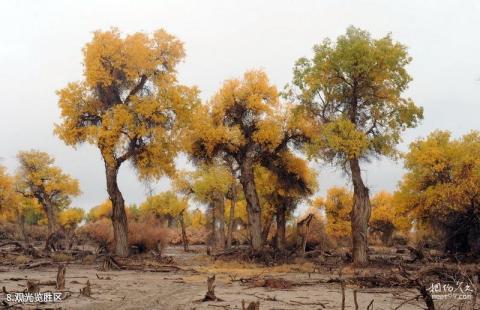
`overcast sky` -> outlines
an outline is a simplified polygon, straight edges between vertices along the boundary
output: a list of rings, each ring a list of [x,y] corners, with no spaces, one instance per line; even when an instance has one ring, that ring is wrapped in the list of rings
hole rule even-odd
[[[162,27],[185,42],[187,57],[179,69],[179,78],[182,83],[199,86],[203,100],[210,98],[225,79],[241,76],[247,69],[262,68],[269,74],[271,81],[281,88],[291,80],[294,61],[300,57],[312,55],[312,46],[327,37],[337,38],[350,24],[370,31],[375,38],[391,32],[395,39],[407,45],[413,61],[408,70],[414,79],[407,93],[417,104],[424,107],[425,119],[418,128],[407,131],[401,149],[405,150],[409,142],[438,128],[450,130],[457,137],[473,129],[479,129],[480,105],[480,1],[404,1],[345,1],[339,0],[319,1],[206,1],[138,1],[38,1],[2,0],[0,4],[0,151],[1,163],[13,172],[17,166],[15,156],[18,151],[33,148],[48,152],[56,158],[56,163],[68,173],[80,180],[83,195],[74,200],[74,205],[88,209],[106,199],[105,177],[99,151],[93,147],[86,145],[74,149],[66,146],[53,134],[53,123],[60,121],[55,91],[82,78],[82,46],[91,39],[93,30],[117,27],[124,33],[143,31],[151,32]],[[403,173],[402,164],[383,159],[364,166],[367,183],[374,192],[382,189],[394,190]],[[136,178],[129,166],[125,164],[120,173],[120,187],[128,204],[144,201],[145,188]],[[315,165],[320,171],[320,195],[333,185],[347,185],[345,177],[331,168]],[[157,192],[168,188],[168,180],[162,180],[154,187]]]

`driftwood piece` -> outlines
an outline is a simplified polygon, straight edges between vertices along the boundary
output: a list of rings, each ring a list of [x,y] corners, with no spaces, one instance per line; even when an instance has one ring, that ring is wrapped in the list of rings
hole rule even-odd
[[[259,301],[255,302],[251,302],[247,305],[249,306],[245,306],[245,300],[242,299],[242,310],[259,310],[260,308],[260,303]]]
[[[56,282],[56,289],[62,290],[65,289],[65,280],[66,266],[63,264],[59,264],[57,273]]]
[[[207,277],[207,292],[205,296],[202,301],[204,302],[207,301],[224,301],[216,296],[214,291],[215,287],[214,283],[215,279],[215,275],[211,276],[213,277]]]
[[[23,269],[32,269],[37,267],[48,266],[53,264],[53,262],[49,261],[41,261],[39,262],[29,263],[21,266],[18,268]]]
[[[86,285],[86,286],[80,289],[80,295],[88,297],[91,297],[91,286],[89,280],[87,280]]]

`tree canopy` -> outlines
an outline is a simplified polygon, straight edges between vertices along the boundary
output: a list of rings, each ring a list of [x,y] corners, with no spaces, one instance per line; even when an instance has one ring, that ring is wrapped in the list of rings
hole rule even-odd
[[[54,165],[54,159],[47,153],[35,150],[29,151],[22,151],[18,153],[19,167],[17,171],[17,189],[24,197],[35,199],[42,207],[48,219],[49,233],[53,233],[55,228],[56,218],[57,211],[66,207],[71,203],[71,198],[80,194],[79,182],[64,172],[58,167]]]
[[[409,151],[405,156],[405,167],[408,171],[404,176],[398,191],[395,196],[404,209],[408,211],[411,217],[419,223],[424,223],[443,234],[447,250],[456,251],[467,251],[474,245],[479,247],[477,240],[480,235],[478,229],[480,224],[478,207],[480,203],[480,145],[480,132],[474,131],[454,140],[448,131],[435,131],[426,138],[417,140],[410,145]]]
[[[363,181],[359,162],[379,155],[397,157],[396,145],[401,141],[401,133],[407,128],[415,127],[423,116],[423,110],[410,99],[402,96],[412,78],[405,69],[411,60],[404,45],[393,41],[390,35],[377,39],[372,38],[368,32],[354,27],[349,27],[344,35],[339,36],[335,42],[327,39],[314,47],[314,55],[312,59],[302,58],[297,61],[294,68],[294,78],[286,93],[291,98],[299,104],[301,113],[306,113],[315,122],[318,133],[305,150],[312,157],[319,158],[343,167],[351,176],[354,189],[354,206],[352,210],[353,260],[356,265],[364,265],[368,262],[367,249],[367,232],[371,209],[368,190]]]

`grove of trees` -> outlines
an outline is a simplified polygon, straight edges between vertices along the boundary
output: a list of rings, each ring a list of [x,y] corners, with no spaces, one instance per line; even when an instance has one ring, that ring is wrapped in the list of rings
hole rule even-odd
[[[456,139],[448,131],[434,131],[427,138],[415,140],[404,155],[396,149],[405,130],[416,126],[423,119],[423,110],[404,94],[412,78],[406,70],[411,60],[406,46],[393,40],[391,34],[375,40],[367,31],[350,27],[334,41],[327,39],[313,47],[313,58],[301,58],[294,64],[292,81],[282,93],[270,81],[265,70],[248,70],[242,77],[226,80],[210,100],[202,101],[197,88],[178,83],[176,67],[185,57],[183,42],[163,30],[125,35],[116,29],[95,32],[92,39],[83,49],[84,71],[82,81],[70,83],[57,92],[62,121],[55,125],[55,134],[66,144],[72,146],[88,143],[98,148],[104,163],[108,199],[86,213],[81,209],[70,207],[71,199],[81,194],[79,182],[54,165],[54,159],[46,153],[35,150],[18,152],[18,170],[12,176],[0,165],[0,202],[1,220],[16,222],[27,243],[25,224],[47,222],[49,236],[60,227],[72,240],[76,229],[85,224],[110,222],[113,236],[112,249],[117,256],[128,256],[131,250],[130,230],[150,231],[153,245],[160,245],[162,230],[151,230],[157,227],[181,226],[181,239],[187,251],[189,240],[187,228],[205,228],[208,233],[207,244],[217,250],[230,249],[239,237],[233,233],[241,227],[246,227],[245,240],[254,252],[271,246],[282,252],[299,243],[289,240],[289,230],[305,222],[296,220],[294,214],[303,203],[319,211],[327,235],[350,246],[354,265],[367,265],[369,237],[378,235],[383,244],[391,245],[394,239],[421,230],[445,240],[445,249],[453,252],[478,250],[480,229],[479,213],[480,193],[480,132],[474,131]],[[362,176],[362,164],[382,156],[404,161],[406,172],[395,193],[380,191],[372,195]],[[170,190],[149,195],[142,204],[127,206],[118,184],[119,169],[129,161],[140,180],[150,182],[168,175],[173,183]],[[324,197],[314,197],[322,183],[310,160],[341,168],[352,188],[332,186]],[[186,154],[195,170],[178,170],[174,160],[180,153]],[[192,203],[203,205],[205,210],[191,207]]]

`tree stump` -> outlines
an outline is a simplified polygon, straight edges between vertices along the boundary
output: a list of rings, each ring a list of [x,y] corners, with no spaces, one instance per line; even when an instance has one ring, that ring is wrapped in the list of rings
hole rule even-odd
[[[216,296],[215,295],[214,290],[215,286],[214,283],[215,279],[215,275],[211,276],[213,277],[207,277],[207,292],[205,296],[202,301],[204,302],[207,301],[224,301]]]
[[[40,292],[40,285],[39,281],[35,280],[28,280],[27,283],[27,292],[30,293],[36,293]]]
[[[245,300],[242,300],[242,310],[259,310],[260,308],[260,303],[259,301],[255,302],[250,302],[248,306],[246,308],[245,305]]]
[[[87,280],[86,285],[85,287],[80,289],[80,294],[83,296],[90,297],[91,295],[91,286],[89,280]]]
[[[65,280],[66,266],[63,264],[59,264],[57,273],[56,284],[56,289],[62,290],[65,289]]]

